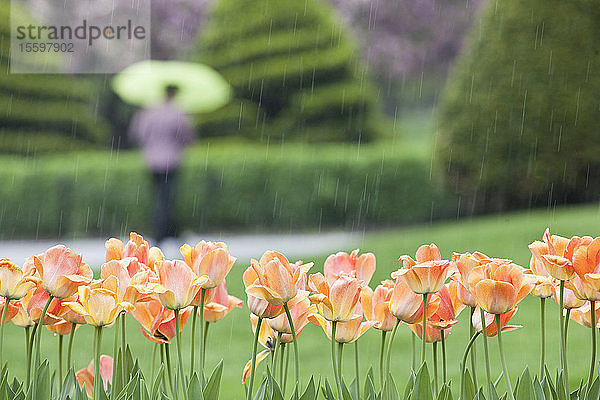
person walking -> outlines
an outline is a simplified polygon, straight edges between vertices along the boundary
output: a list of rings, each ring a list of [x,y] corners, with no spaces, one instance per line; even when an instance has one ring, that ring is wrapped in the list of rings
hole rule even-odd
[[[146,164],[151,174],[155,192],[154,225],[155,240],[158,245],[166,238],[174,235],[176,229],[171,217],[174,188],[182,153],[185,147],[193,140],[195,133],[187,116],[174,100],[180,88],[175,85],[168,85],[165,89],[165,100],[159,105],[142,109],[135,114],[129,126],[128,137],[135,144],[141,147]]]

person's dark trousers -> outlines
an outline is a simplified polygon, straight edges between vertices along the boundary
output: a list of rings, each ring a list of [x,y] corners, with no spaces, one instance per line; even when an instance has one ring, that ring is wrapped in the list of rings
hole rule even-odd
[[[154,230],[156,243],[159,244],[167,237],[173,235],[175,232],[174,226],[172,222],[171,213],[175,183],[177,172],[176,170],[168,170],[170,171],[153,172],[152,176],[156,195],[155,199],[154,220]]]

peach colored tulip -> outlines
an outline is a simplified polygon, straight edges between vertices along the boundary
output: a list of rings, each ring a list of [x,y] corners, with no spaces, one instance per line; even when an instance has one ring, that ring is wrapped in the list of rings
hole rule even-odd
[[[437,328],[430,325],[428,320],[426,328],[426,336],[425,341],[428,343],[433,343],[438,342],[442,340],[442,331],[444,335],[444,340],[448,337],[451,332],[451,327],[446,328],[448,329],[441,330]],[[408,325],[411,330],[418,338],[422,340],[423,333],[422,322],[417,323]]]
[[[249,294],[247,296],[247,304],[252,314],[262,318],[272,318],[276,317],[284,312],[284,310],[282,305],[277,306],[273,305],[266,300],[260,299]],[[252,267],[248,267],[243,274],[243,281],[246,288],[254,283],[258,278],[258,276]]]
[[[298,282],[305,273],[312,267],[312,263],[300,265],[295,271],[285,256],[275,251],[266,251],[259,261],[251,260],[251,266],[255,271],[258,279],[252,284],[246,287],[246,293],[257,298],[265,300],[276,306],[284,304],[296,296]]]
[[[541,276],[551,276],[556,279],[561,280],[568,280],[574,278],[573,256],[578,247],[586,244],[590,242],[592,238],[586,237],[581,238],[574,236],[570,239],[555,235],[550,235],[549,231],[547,228],[543,235],[543,242],[535,241],[529,245],[532,256],[530,263],[530,267],[535,274]]]
[[[6,316],[4,322],[6,323],[12,320],[18,314],[19,310],[18,306],[16,305],[16,301],[12,301],[14,302],[9,302],[8,308],[6,312]],[[2,298],[1,300],[0,298],[0,316],[4,311],[5,306],[6,308],[6,299]]]
[[[40,282],[38,278],[33,276],[34,270],[24,271],[18,266],[7,259],[0,259],[0,296],[4,297],[11,300],[16,300],[25,296],[29,290],[36,286]]]
[[[403,279],[397,279],[390,300],[390,311],[397,319],[407,323],[408,324],[413,324],[421,320],[423,315],[423,301],[422,296],[415,294],[406,283]],[[428,318],[436,312],[440,302],[439,296],[433,294],[429,294],[427,300],[427,316]]]
[[[502,314],[509,311],[517,305],[534,287],[536,279],[533,275],[525,274],[525,269],[515,264],[499,264],[495,262],[489,262],[483,266],[475,267],[469,276],[469,285],[473,290],[471,291],[478,303],[478,305],[491,314]]]
[[[148,242],[140,235],[131,231],[129,240],[124,246],[121,240],[114,238],[109,239],[105,242],[106,252],[106,261],[117,260],[128,257],[135,257],[141,264],[148,264],[148,255],[150,247]]]
[[[310,300],[315,303],[320,314],[326,319],[330,321],[346,322],[353,318],[358,303],[360,299],[362,288],[364,284],[354,276],[342,273],[334,283],[330,285],[321,273],[311,274],[308,283],[309,288],[312,293]]]
[[[150,271],[146,269],[138,269],[132,276],[128,266],[133,264],[137,264],[137,259],[130,257],[119,260],[111,260],[102,265],[100,277],[101,281],[96,283],[118,294],[120,301],[124,301],[134,305],[139,301],[149,298],[153,292],[147,287]],[[95,286],[92,283],[92,288]]]
[[[93,273],[88,265],[82,262],[82,257],[71,250],[62,245],[57,245],[49,249],[43,254],[38,256],[34,256],[34,264],[41,280],[41,286],[52,296],[58,298],[66,298],[77,292],[78,287],[89,284],[93,277]]]
[[[427,320],[427,324],[439,329],[446,329],[456,324],[456,318],[465,306],[459,301],[457,294],[457,282],[453,281],[445,285],[435,294],[439,297],[440,301],[438,308]]]
[[[169,344],[176,334],[176,328],[174,311],[166,309],[158,300],[153,299],[141,302],[136,304],[135,308],[131,313],[134,318],[139,322],[142,327],[142,332],[146,338],[156,343],[164,343]],[[190,306],[179,313],[179,330],[182,331],[192,312]]]
[[[184,260],[192,269],[197,276],[204,276],[208,277],[208,282],[203,285],[204,290],[219,286],[231,269],[236,260],[236,258],[229,255],[228,248],[226,244],[222,242],[206,242],[203,240],[196,244],[193,248],[189,244],[185,244],[179,249],[182,255]]]
[[[341,273],[351,274],[353,271],[358,279],[364,281],[366,285],[368,285],[376,269],[376,256],[372,253],[365,253],[359,256],[358,257],[359,249],[355,249],[351,254],[340,252],[328,256],[324,264],[324,275],[331,286]]]
[[[85,385],[85,387],[88,397],[93,398],[95,380],[94,377],[94,360],[92,360],[87,368],[81,369],[76,372],[76,377],[81,388]],[[113,371],[113,358],[106,355],[100,355],[100,373],[105,391],[108,390],[109,383],[112,383]]]
[[[28,293],[24,298],[20,300],[25,300],[27,305],[27,312],[32,320],[36,323],[39,323],[44,308],[49,298],[49,294],[45,290],[39,287]],[[51,302],[44,317],[44,325],[54,324],[58,322],[62,319],[58,314],[59,310],[61,309],[62,303],[61,299],[55,298]]]
[[[401,277],[415,293],[421,294],[434,293],[438,291],[449,277],[454,273],[455,268],[453,264],[446,260],[441,260],[440,252],[436,245],[432,243],[433,244],[420,246],[416,253],[416,261],[407,255],[403,255],[398,259],[403,262],[403,267],[391,274],[393,278],[397,279]]]
[[[369,329],[375,326],[377,322],[373,321],[363,321],[363,315],[357,315],[348,321],[337,323],[336,328],[335,341],[338,343],[351,343],[355,341]],[[316,325],[321,326],[331,342],[332,334],[332,322],[327,320],[317,313],[309,318],[312,323]]]
[[[211,323],[217,322],[222,319],[232,310],[237,307],[242,307],[243,301],[236,297],[228,294],[225,281],[224,279],[220,285],[213,289],[215,293],[211,296],[213,300],[204,306],[204,320]]]
[[[35,325],[35,323],[31,318],[27,310],[27,305],[23,303],[25,297],[17,301],[12,302],[10,303],[18,309],[14,316],[11,320],[15,325],[20,327],[25,328],[31,327]]]
[[[572,280],[566,282],[565,287],[571,290],[575,297],[581,300],[600,301],[600,282],[597,281],[600,280],[600,274],[585,274],[583,278],[579,276],[575,276]],[[597,279],[595,276],[593,275],[597,275]]]
[[[558,282],[550,276],[536,275],[531,269],[524,272],[533,276],[536,278],[535,285],[531,293],[533,295],[539,298],[544,299],[552,296],[554,292],[554,288]]]
[[[507,332],[515,330],[523,327],[519,325],[508,325],[508,323],[518,310],[518,307],[516,307],[509,311],[510,312],[505,313],[500,316],[501,328],[501,332]],[[495,315],[490,313],[484,312],[484,316],[486,325],[486,333],[488,337],[496,336],[497,332],[497,327],[495,317]],[[482,328],[481,315],[478,308],[476,312],[472,315],[472,322],[473,326],[478,332],[482,332]]]
[[[393,294],[395,283],[390,280],[381,281],[381,284],[376,287],[375,291],[371,290],[368,286],[364,287],[361,294],[361,305],[366,319],[372,321],[376,322],[374,328],[384,331],[391,331],[396,323],[397,319],[390,311],[390,302]]]
[[[452,257],[452,261],[459,273],[458,275],[454,275],[452,279],[460,283],[457,287],[457,295],[460,301],[465,305],[471,307],[477,307],[476,301],[470,291],[469,284],[469,275],[474,268],[481,266],[493,261],[499,264],[511,264],[513,260],[497,258],[492,258],[480,252],[466,253],[453,253]]]
[[[571,310],[570,315],[571,319],[584,327],[591,328],[591,304],[587,301],[583,306]],[[595,316],[596,327],[600,329],[600,321],[598,317],[600,314],[600,304],[596,303],[595,306]]]
[[[166,261],[160,262],[156,265],[159,279],[159,283],[152,288],[157,295],[162,304],[166,307],[173,310],[186,308],[190,305],[202,287],[208,280],[207,276],[197,277],[192,270],[185,262],[178,260],[173,261]]]
[[[566,285],[572,289],[577,297],[583,300],[587,300],[596,301],[600,300],[600,237],[586,241],[583,238],[583,242],[576,247],[573,252],[573,268],[577,276],[570,282]]]
[[[121,311],[132,311],[134,306],[126,302],[120,302],[117,294],[109,290],[101,288],[97,289],[91,289],[86,286],[81,286],[78,290],[78,302],[66,302],[65,305],[69,307],[76,313],[84,317],[85,321],[90,325],[100,327],[112,324]]]
[[[58,322],[50,325],[46,325],[47,328],[51,333],[61,335],[63,336],[71,334],[72,329],[73,324],[65,320],[62,320]]]
[[[301,330],[308,322],[309,317],[317,312],[316,306],[310,304],[308,291],[299,290],[296,297],[293,299],[294,303],[292,307],[289,308],[295,330]],[[269,326],[274,330],[278,332],[291,335],[292,333],[286,314],[281,314],[274,318],[266,320]]]
[[[156,247],[151,247],[149,251],[147,267],[151,270],[156,274],[157,274],[157,272],[156,267],[158,263],[164,261],[165,257],[160,248]]]
[[[584,305],[585,301],[580,299],[575,295],[574,291],[567,287],[564,288],[563,307],[565,309],[573,309],[578,308]],[[559,295],[560,297],[559,288],[558,282],[553,288],[553,293],[552,295],[557,305],[559,305]]]

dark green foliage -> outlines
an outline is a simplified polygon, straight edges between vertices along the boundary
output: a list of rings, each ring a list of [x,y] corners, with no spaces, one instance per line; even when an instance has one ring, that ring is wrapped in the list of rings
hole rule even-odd
[[[597,1],[587,0],[562,1],[558,0],[504,0],[490,2],[480,24],[473,28],[467,50],[459,61],[446,89],[442,107],[440,128],[443,139],[441,158],[446,164],[449,179],[464,197],[463,204],[478,210],[493,210],[596,199],[600,191],[600,166],[598,132],[600,124],[600,76],[597,71],[600,63],[600,11]]]
[[[11,74],[8,56],[10,49],[10,9],[7,2],[1,0],[0,17],[0,32],[4,38],[0,43],[0,153],[8,153],[31,154],[35,153],[65,151],[106,145],[108,141],[108,126],[102,117],[97,114],[95,109],[97,101],[95,97],[96,88],[88,78],[56,74]]]
[[[291,144],[267,148],[248,143],[219,145],[214,143],[206,147],[190,149],[180,172],[175,205],[175,215],[179,228],[200,231],[210,229],[275,229],[284,230],[305,228],[336,227],[353,228],[376,225],[381,226],[424,221],[455,214],[454,200],[444,193],[438,177],[430,174],[430,161],[414,155],[394,153],[382,145],[356,147],[343,145],[324,145],[317,148]],[[138,153],[83,152],[71,159],[47,156],[35,161],[3,158],[0,181],[5,182],[0,189],[0,220],[3,238],[26,236],[91,235],[126,234],[131,230],[150,233],[154,197],[150,178]]]
[[[204,62],[216,68],[234,87],[236,98],[231,105],[210,115],[198,117],[198,130],[205,136],[242,135],[254,138],[299,139],[314,141],[367,141],[375,138],[385,125],[379,109],[377,93],[359,64],[356,50],[330,8],[320,0],[297,1],[293,0],[219,0],[212,15],[209,27],[201,37],[192,59]]]

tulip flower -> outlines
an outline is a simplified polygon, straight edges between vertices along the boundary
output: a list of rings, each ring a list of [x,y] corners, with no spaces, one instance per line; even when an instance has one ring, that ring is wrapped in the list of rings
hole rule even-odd
[[[500,316],[501,328],[501,332],[508,332],[516,330],[523,327],[520,325],[508,325],[508,323],[516,313],[519,307],[516,307],[509,311],[510,312],[505,313]],[[488,337],[493,337],[497,335],[497,328],[495,322],[495,315],[490,313],[484,312],[484,315],[486,327],[486,333]],[[481,333],[483,330],[482,324],[481,313],[475,313],[472,318],[471,322],[476,331]]]
[[[146,338],[153,342],[161,344],[170,344],[172,339],[176,336],[175,316],[173,311],[166,308],[157,300],[151,298],[151,300],[140,302],[136,304],[135,308],[131,313],[134,318],[139,322],[142,327],[142,332]],[[179,315],[179,329],[182,330],[191,315],[191,309],[186,307]]]
[[[378,323],[374,321],[363,321],[363,315],[357,315],[348,321],[344,322],[340,322],[336,324],[335,337],[335,342],[341,344],[353,343],[369,329],[375,326]],[[321,327],[323,329],[329,340],[332,340],[332,322],[327,320],[317,313],[309,318],[310,322]]]
[[[435,244],[421,246],[417,249],[416,256],[416,261],[407,255],[403,255],[398,259],[403,262],[403,267],[391,275],[394,278],[402,277],[414,292],[420,294],[434,293],[441,289],[446,280],[454,271],[452,264],[446,260],[441,260],[440,252]]]
[[[158,296],[158,298],[165,307],[173,310],[177,310],[185,308],[189,306],[198,292],[208,280],[207,276],[197,277],[192,270],[185,262],[178,260],[173,261],[164,261],[157,264],[157,270],[159,278],[159,283],[153,286],[153,290]]]
[[[36,271],[33,268],[28,271],[24,271],[18,266],[7,259],[0,259],[0,296],[10,300],[17,300],[25,296],[27,292],[39,284],[39,279],[32,274]]]
[[[236,258],[229,255],[228,248],[226,244],[222,242],[206,242],[202,240],[193,247],[185,243],[180,249],[183,259],[192,269],[197,276],[207,276],[208,280],[203,286],[204,289],[215,288],[221,284],[231,269],[236,260]]]
[[[282,305],[276,306],[267,301],[248,294],[247,297],[247,304],[252,314],[253,314],[260,318],[274,318],[283,313],[284,311]],[[248,267],[243,274],[243,281],[246,288],[256,282],[258,278],[255,270],[251,267]],[[301,283],[301,280],[297,281]]]
[[[309,290],[313,293],[310,297],[310,300],[315,303],[320,314],[329,321],[346,322],[353,318],[357,304],[358,304],[364,283],[352,275],[341,273],[339,277],[331,286],[320,272],[310,275],[308,282]]]
[[[390,280],[381,281],[381,284],[376,287],[375,291],[371,290],[368,286],[364,287],[361,293],[361,302],[363,311],[367,320],[377,322],[374,326],[375,328],[384,332],[388,332],[392,330],[397,320],[394,314],[390,310],[390,303],[393,295],[395,283]]]
[[[141,263],[147,265],[149,260],[149,253],[150,247],[148,242],[140,235],[131,231],[129,240],[124,246],[121,240],[114,238],[109,239],[105,242],[106,252],[106,261],[119,260],[129,257],[134,257]]]
[[[397,319],[407,323],[408,324],[414,324],[423,318],[423,304],[421,296],[418,295],[413,292],[403,279],[397,279],[390,300],[390,311]],[[432,294],[428,294],[427,301],[426,312],[428,318],[436,312],[440,301],[439,296]]]
[[[81,388],[85,385],[85,387],[88,397],[92,398],[94,393],[95,375],[95,371],[100,371],[99,372],[105,390],[107,390],[110,383],[112,383],[113,371],[113,361],[112,357],[103,354],[99,359],[99,368],[95,370],[94,359],[90,362],[87,368],[81,369],[76,372],[76,377]]]
[[[299,290],[293,304],[290,308],[290,314],[292,317],[293,325],[296,330],[302,329],[308,322],[310,317],[317,312],[316,306],[310,304],[308,291]],[[267,320],[267,324],[275,331],[284,334],[292,335],[292,331],[286,315],[280,314],[279,316]]]
[[[96,285],[92,284],[92,287],[97,286],[103,287],[116,293],[121,301],[127,302],[134,305],[138,302],[149,298],[153,292],[147,286],[150,271],[137,268],[135,273],[131,275],[134,269],[127,268],[133,264],[137,264],[137,259],[130,257],[119,260],[111,260],[102,265],[100,277],[101,281],[96,283]]]
[[[120,302],[117,294],[109,290],[103,288],[95,289],[91,289],[86,286],[81,286],[78,291],[78,302],[67,302],[65,305],[71,308],[77,314],[83,317],[88,324],[97,327],[101,327],[112,324],[121,311],[132,311],[134,306],[126,302]]]
[[[341,273],[349,274],[354,273],[356,277],[364,282],[368,285],[376,269],[376,259],[374,253],[365,253],[359,256],[358,257],[359,249],[355,249],[352,253],[339,252],[328,256],[324,264],[324,275],[330,285],[337,280]]]
[[[61,298],[65,298],[70,296],[77,292],[78,287],[89,284],[93,278],[93,274],[89,266],[82,262],[82,256],[76,253],[62,245],[57,245],[49,249],[43,254],[38,256],[34,256],[34,264],[36,269],[40,276],[41,281],[41,285],[52,297]]]
[[[204,306],[204,321],[212,323],[220,321],[223,318],[232,310],[237,307],[242,307],[243,301],[235,296],[229,295],[224,280],[220,285],[213,289],[214,293],[212,301]]]

